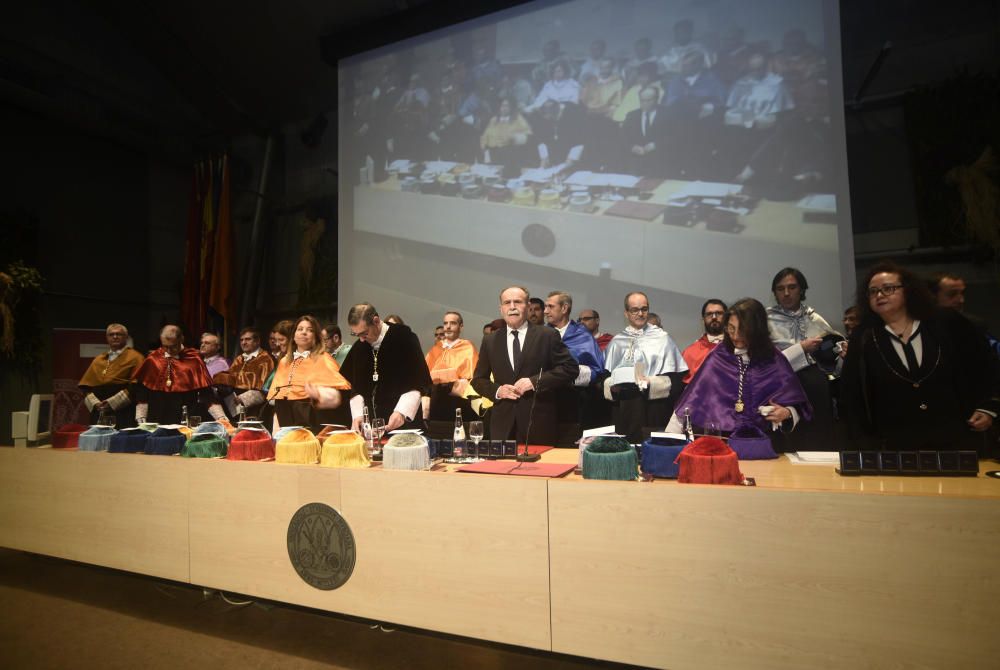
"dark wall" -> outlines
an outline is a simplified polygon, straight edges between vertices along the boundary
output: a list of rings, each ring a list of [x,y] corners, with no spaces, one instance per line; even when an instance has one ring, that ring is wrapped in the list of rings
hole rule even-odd
[[[155,336],[156,323],[177,313],[177,294],[174,288],[180,277],[187,195],[183,170],[150,159],[146,154],[87,134],[34,113],[4,105],[0,107],[0,123],[5,130],[4,157],[0,167],[4,209],[21,212],[36,222],[35,249],[24,249],[24,259],[35,257],[46,286],[39,303],[38,340],[42,343],[41,363],[27,375],[5,373],[0,386],[0,444],[10,444],[10,412],[27,408],[29,393],[51,391],[52,331],[56,328],[104,328],[110,321],[127,324],[138,349]],[[15,251],[6,247],[5,258]]]

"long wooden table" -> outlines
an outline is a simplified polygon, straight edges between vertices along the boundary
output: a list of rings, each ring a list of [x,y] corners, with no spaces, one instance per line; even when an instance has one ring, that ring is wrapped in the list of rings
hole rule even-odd
[[[993,573],[1000,564],[1000,479],[839,477],[830,466],[796,465],[784,460],[740,463],[744,473],[756,477],[757,488],[582,480],[579,474],[557,479],[430,472],[325,469],[320,467],[38,449],[0,448],[0,545],[365,618],[533,648],[663,668],[940,667],[995,667],[1000,641],[994,630],[1000,590]],[[338,590],[320,592],[299,579],[288,560],[286,538],[289,520],[300,506],[314,501],[329,504],[344,516],[356,538],[357,562],[352,578]],[[551,463],[576,460],[576,451],[554,450],[542,457]]]

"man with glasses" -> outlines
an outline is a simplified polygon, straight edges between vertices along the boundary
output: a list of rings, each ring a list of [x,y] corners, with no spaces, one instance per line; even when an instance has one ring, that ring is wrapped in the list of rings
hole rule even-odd
[[[90,422],[95,425],[101,413],[114,414],[118,428],[135,426],[134,412],[127,411],[132,402],[127,389],[135,369],[143,362],[143,356],[128,346],[128,331],[123,324],[113,323],[106,327],[106,340],[110,349],[94,359],[79,383],[79,387],[84,394],[84,402],[91,415]]]
[[[600,324],[600,317],[598,311],[591,309],[586,309],[581,311],[579,319],[580,323],[589,331],[596,341],[601,351],[604,352],[612,339],[613,334],[601,332],[599,328]]]
[[[351,334],[357,341],[350,349],[340,371],[351,384],[350,405],[353,429],[359,430],[363,419],[363,410],[367,404],[371,419],[380,418],[385,420],[387,431],[403,428],[423,428],[423,423],[420,408],[420,396],[431,388],[431,380],[417,337],[407,325],[384,323],[371,303],[358,303],[349,310],[347,319]]]
[[[812,308],[804,304],[808,283],[802,272],[796,268],[786,267],[779,271],[772,280],[772,291],[776,304],[767,308],[769,330],[772,341],[788,360],[799,379],[813,407],[813,419],[796,430],[790,439],[795,443],[792,450],[840,450],[842,439],[834,412],[835,389],[830,384],[839,378],[842,366],[842,353],[828,372],[817,365],[817,355],[826,336],[833,335],[843,338],[827,321]]]
[[[322,329],[321,333],[323,344],[327,351],[336,361],[338,365],[342,365],[352,345],[343,342],[342,337],[342,332],[339,326],[332,324],[328,324]]]
[[[684,359],[688,367],[688,372],[683,381],[685,385],[690,383],[703,361],[708,355],[724,338],[723,327],[725,313],[728,307],[721,300],[712,298],[704,302],[701,313],[703,321],[704,333],[700,338],[686,348],[682,353]]]
[[[648,323],[649,305],[647,296],[641,292],[631,292],[625,298],[625,316],[628,324],[624,330],[613,338],[605,353],[606,369],[612,374],[604,382],[604,397],[614,403],[613,414],[616,432],[627,436],[630,442],[637,443],[646,439],[651,431],[664,429],[673,410],[674,401],[681,388],[681,381],[688,368],[679,349],[667,332]]]

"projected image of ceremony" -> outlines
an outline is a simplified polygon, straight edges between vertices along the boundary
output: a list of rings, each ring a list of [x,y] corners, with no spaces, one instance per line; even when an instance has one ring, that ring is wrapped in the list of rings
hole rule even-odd
[[[342,242],[363,255],[365,248],[384,250],[390,239],[397,254],[421,258],[422,269],[438,263],[478,266],[492,258],[519,264],[519,273],[497,270],[491,273],[525,277],[524,266],[535,264],[554,277],[538,276],[548,286],[588,287],[584,276],[682,293],[683,279],[704,268],[706,254],[725,263],[731,277],[717,282],[722,290],[736,273],[763,287],[775,267],[800,264],[832,278],[841,275],[841,233],[849,229],[842,164],[843,131],[831,114],[843,96],[827,79],[831,64],[830,36],[821,1],[675,2],[581,0],[501,13],[341,62],[340,178],[342,185]],[[839,286],[831,286],[828,295],[816,295],[814,301],[840,304]]]

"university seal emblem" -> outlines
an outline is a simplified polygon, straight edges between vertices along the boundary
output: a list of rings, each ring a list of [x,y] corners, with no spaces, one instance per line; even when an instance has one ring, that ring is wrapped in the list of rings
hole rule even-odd
[[[311,503],[301,507],[293,516],[288,526],[287,545],[290,562],[300,577],[307,583],[317,589],[328,590],[339,588],[350,578],[355,564],[356,554],[355,540],[348,524],[335,509],[322,503]]]

